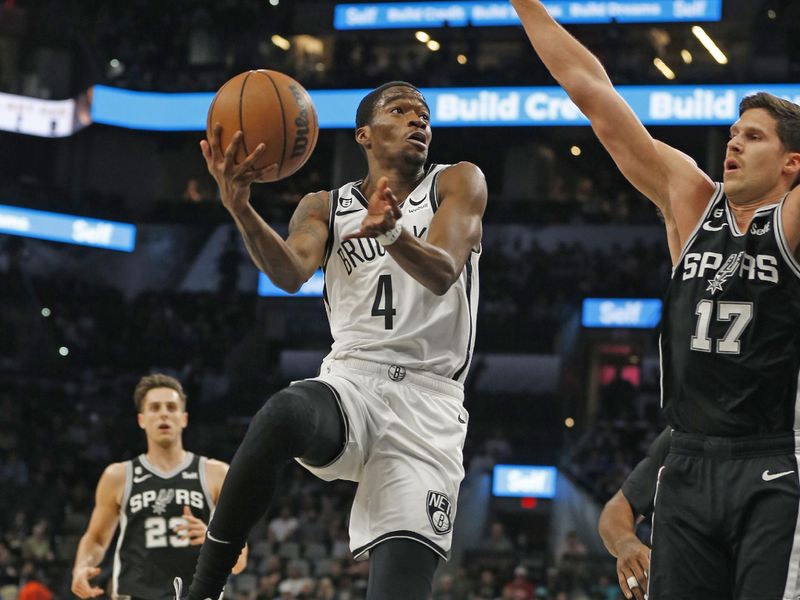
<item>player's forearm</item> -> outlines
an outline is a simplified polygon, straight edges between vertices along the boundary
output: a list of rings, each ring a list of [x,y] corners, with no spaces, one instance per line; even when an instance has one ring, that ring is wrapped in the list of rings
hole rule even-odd
[[[241,573],[246,567],[248,559],[248,547],[249,546],[245,545],[240,554],[238,559],[232,570],[233,575]]]
[[[462,269],[457,266],[450,254],[438,247],[418,239],[405,229],[395,243],[385,247],[390,256],[398,263],[403,270],[436,295],[444,295],[460,275]]]
[[[309,277],[304,273],[296,255],[281,236],[265,222],[248,203],[243,209],[231,213],[243,239],[248,252],[256,266],[269,277],[276,286],[290,293],[296,292]]]
[[[611,86],[610,81],[602,65],[596,57],[553,19],[539,0],[510,0],[520,18],[531,44],[548,70],[579,108],[590,118],[592,96],[598,85]]]
[[[634,516],[629,504],[622,494],[618,493],[605,505],[598,523],[598,531],[606,547],[613,556],[618,557],[618,545],[625,540],[635,536],[635,527]]]
[[[106,546],[87,533],[81,538],[76,552],[76,556],[73,568],[73,572],[81,567],[90,566],[97,566],[101,562],[106,550]]]

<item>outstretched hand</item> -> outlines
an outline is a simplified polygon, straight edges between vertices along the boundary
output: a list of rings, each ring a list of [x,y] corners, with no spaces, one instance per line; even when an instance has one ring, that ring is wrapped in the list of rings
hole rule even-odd
[[[253,168],[266,150],[266,146],[261,142],[241,163],[236,164],[235,159],[243,143],[243,134],[241,130],[236,132],[227,148],[223,151],[221,144],[222,125],[217,122],[212,129],[208,140],[200,141],[201,151],[206,162],[209,173],[214,177],[219,187],[223,205],[229,210],[234,211],[248,204],[250,191],[249,187],[253,182],[272,178],[278,169],[277,163],[259,169]]]
[[[388,186],[388,177],[381,177],[378,181],[377,188],[369,198],[367,214],[363,220],[358,231],[342,236],[343,240],[369,237],[373,238],[392,230],[402,215],[397,198]]]

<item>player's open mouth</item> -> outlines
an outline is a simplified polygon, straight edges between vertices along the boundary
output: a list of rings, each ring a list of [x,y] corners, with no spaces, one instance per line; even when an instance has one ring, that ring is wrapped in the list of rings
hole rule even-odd
[[[168,431],[172,428],[168,425],[162,425],[159,425],[158,429],[161,431]]]
[[[736,161],[732,159],[727,159],[724,164],[724,168],[725,172],[729,172],[738,170],[740,168]]]
[[[423,149],[427,148],[427,141],[426,137],[423,133],[419,132],[415,132],[410,135],[407,140],[416,146]]]

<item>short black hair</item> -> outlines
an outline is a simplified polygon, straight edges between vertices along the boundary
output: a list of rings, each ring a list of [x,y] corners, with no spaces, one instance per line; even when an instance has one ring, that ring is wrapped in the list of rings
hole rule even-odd
[[[371,120],[376,105],[385,90],[394,87],[407,87],[421,94],[420,90],[412,84],[404,81],[397,80],[385,83],[368,93],[359,103],[356,114],[356,129],[368,125]]]

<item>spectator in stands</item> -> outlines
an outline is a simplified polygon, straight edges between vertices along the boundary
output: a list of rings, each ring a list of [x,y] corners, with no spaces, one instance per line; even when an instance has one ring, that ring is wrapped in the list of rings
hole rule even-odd
[[[481,549],[484,550],[499,553],[512,552],[514,548],[512,542],[506,534],[504,526],[500,521],[494,521],[489,528],[489,534],[481,543]]]
[[[533,600],[534,594],[534,585],[528,578],[528,569],[523,565],[518,565],[513,572],[513,578],[503,586],[503,600]]]
[[[39,520],[32,528],[31,535],[26,538],[22,546],[23,557],[27,560],[32,560],[40,564],[54,561],[54,557],[48,533],[48,524],[46,520]]]
[[[293,514],[289,505],[285,505],[281,508],[279,516],[271,520],[268,526],[268,531],[272,539],[280,543],[285,541],[293,535],[299,524],[298,520]]]

